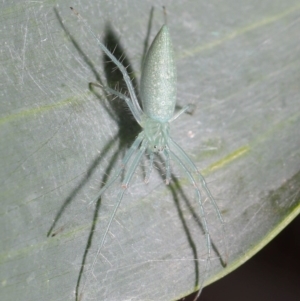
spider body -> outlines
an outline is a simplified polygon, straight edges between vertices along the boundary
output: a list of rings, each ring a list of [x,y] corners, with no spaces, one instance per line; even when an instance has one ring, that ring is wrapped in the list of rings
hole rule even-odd
[[[199,205],[200,211],[200,215],[206,239],[207,251],[205,269],[199,285],[200,289],[195,299],[199,296],[210,265],[212,245],[205,210],[203,206],[203,199],[199,187],[200,185],[205,192],[209,201],[213,206],[223,226],[224,232],[224,222],[217,205],[203,177],[198,170],[196,166],[185,152],[170,136],[170,123],[190,108],[190,104],[184,107],[174,115],[176,100],[176,71],[173,48],[168,28],[165,24],[160,29],[149,49],[144,62],[141,79],[141,98],[143,109],[140,106],[138,101],[129,76],[125,68],[97,37],[91,29],[85,20],[81,18],[79,14],[71,8],[76,15],[80,18],[95,39],[102,50],[116,65],[122,73],[125,82],[127,86],[130,97],[108,87],[102,87],[108,92],[124,100],[127,104],[135,119],[141,126],[142,130],[128,150],[122,161],[122,167],[116,171],[94,198],[93,202],[98,200],[109,187],[124,173],[121,189],[117,197],[117,201],[114,208],[105,230],[94,260],[91,267],[92,272],[97,258],[105,242],[107,234],[121,202],[125,191],[128,187],[133,175],[146,151],[150,159],[150,163],[146,173],[145,182],[148,182],[152,169],[155,152],[161,153],[165,159],[166,183],[168,184],[171,178],[170,163],[170,159],[178,164],[183,170],[195,191],[195,197]]]
[[[169,122],[173,116],[176,102],[176,71],[174,59],[174,54],[169,32],[167,26],[163,25],[150,47],[144,62],[143,70],[141,80],[141,97],[144,113],[141,124],[144,131],[145,137],[148,143],[148,150],[151,158],[151,152],[161,152],[168,148],[168,143],[170,135],[170,129]]]

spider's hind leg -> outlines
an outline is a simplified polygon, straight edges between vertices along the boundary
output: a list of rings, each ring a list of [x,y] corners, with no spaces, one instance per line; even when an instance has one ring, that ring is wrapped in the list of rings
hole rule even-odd
[[[109,188],[117,179],[121,174],[122,170],[129,164],[128,168],[125,174],[121,187],[122,190],[118,193],[117,200],[112,213],[107,224],[102,238],[93,261],[90,269],[90,273],[92,274],[96,263],[98,255],[99,255],[101,250],[105,243],[106,238],[112,223],[119,207],[123,198],[125,192],[129,185],[134,173],[136,170],[141,160],[141,159],[145,152],[147,147],[147,143],[144,139],[143,132],[141,132],[132,145],[125,156],[122,162],[122,166],[108,182],[100,191],[97,197],[95,200],[99,198],[103,192]],[[83,292],[87,283],[87,278],[82,290]],[[140,146],[140,149],[137,148]]]
[[[203,228],[206,239],[207,252],[207,256],[205,262],[205,267],[203,275],[204,276],[200,278],[199,285],[199,291],[196,296],[194,300],[195,301],[196,301],[200,294],[209,271],[211,260],[211,255],[212,245],[209,227],[208,224],[201,194],[200,190],[197,185],[197,182],[194,176],[182,158],[176,154],[171,150],[170,152],[171,158],[175,160],[182,168],[188,177],[195,190],[195,192],[196,198],[200,208],[200,215]]]
[[[152,151],[150,151],[149,156],[149,167],[147,168],[144,182],[147,183],[149,183],[150,176],[152,172],[153,168],[154,154],[154,152]]]
[[[166,165],[166,180],[165,178],[166,185],[169,185],[171,177],[170,162],[170,150],[168,149],[164,149],[164,153]]]
[[[227,236],[225,225],[225,222],[216,201],[210,191],[204,178],[197,168],[193,162],[179,145],[171,139],[170,138],[170,142],[172,146],[176,151],[178,153],[181,160],[190,171],[196,174],[205,192],[217,215],[219,220],[221,223],[223,235],[222,238],[222,242],[224,249],[225,256],[221,258],[221,262],[223,266],[227,266],[228,256],[228,252],[227,245],[225,239]]]
[[[199,187],[196,184],[200,182],[203,189],[207,196],[210,203],[213,207],[217,215],[222,227],[223,236],[222,237],[222,242],[225,252],[225,259],[223,259],[221,255],[220,259],[223,266],[226,266],[227,262],[227,246],[225,241],[226,235],[225,223],[219,208],[215,200],[210,191],[204,178],[198,170],[196,166],[193,162],[179,145],[170,138],[169,142],[171,149],[171,157],[181,166],[191,182],[195,188],[196,198],[200,208],[200,214],[204,232],[206,237],[207,249],[208,254],[206,260],[206,264],[204,277],[201,279],[199,292],[196,296],[195,301],[198,298],[201,292],[204,282],[208,275],[211,259],[211,252],[213,248],[209,227],[201,194]]]

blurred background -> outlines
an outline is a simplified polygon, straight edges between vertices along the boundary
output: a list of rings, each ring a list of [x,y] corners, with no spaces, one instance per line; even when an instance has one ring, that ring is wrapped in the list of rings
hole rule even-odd
[[[236,270],[222,279],[205,288],[200,296],[199,301],[216,301],[220,300],[241,301],[239,300],[248,301],[294,301],[299,300],[300,292],[300,261],[299,257],[300,253],[300,218],[299,216],[270,243],[246,263]],[[182,300],[180,301],[192,301],[194,294]]]

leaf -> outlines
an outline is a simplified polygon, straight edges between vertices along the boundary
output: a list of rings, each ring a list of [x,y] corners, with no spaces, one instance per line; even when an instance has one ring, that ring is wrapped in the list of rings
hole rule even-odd
[[[163,181],[163,169],[154,171],[147,186],[141,179],[146,167],[139,169],[121,205],[92,274],[90,268],[120,188],[119,182],[96,204],[89,205],[104,181],[120,166],[120,160],[140,130],[120,101],[112,101],[99,89],[89,89],[89,82],[114,83],[120,79],[111,65],[106,64],[95,42],[62,1],[55,1],[51,3],[11,1],[1,5],[1,85],[2,97],[0,115],[1,172],[0,255],[1,300],[70,300],[75,300],[75,292],[80,300],[174,300],[193,292],[202,277],[207,250],[198,208],[185,175],[174,167],[174,180],[168,188]],[[219,279],[243,263],[265,245],[299,213],[299,159],[300,87],[299,4],[295,1],[276,2],[264,0],[259,5],[247,0],[240,4],[226,2],[192,3],[166,2],[168,22],[177,56],[178,72],[178,109],[191,102],[196,105],[193,115],[186,114],[172,124],[172,136],[190,156],[204,175],[226,221],[226,236],[222,235],[220,222],[205,201],[207,215],[214,245],[210,272],[206,284]],[[151,23],[151,7],[154,3],[127,1],[81,1],[81,6],[74,6],[109,46],[118,45],[118,50],[126,55],[125,65],[129,64],[138,90],[141,63],[149,24],[151,41],[163,22],[160,3],[156,3]],[[225,258],[223,239],[228,245],[228,265],[224,269],[220,257]]]

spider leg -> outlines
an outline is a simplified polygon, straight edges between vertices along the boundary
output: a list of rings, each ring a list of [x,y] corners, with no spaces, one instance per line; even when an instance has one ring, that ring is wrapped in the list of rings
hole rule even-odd
[[[171,177],[170,164],[170,153],[169,149],[164,149],[164,151],[163,151],[165,156],[166,170],[166,177],[165,182],[166,180],[166,185],[169,185]]]
[[[107,86],[102,86],[101,84],[97,83],[90,83],[93,85],[97,87],[99,87],[103,89],[110,94],[113,94],[122,99],[125,101],[133,115],[136,121],[140,124],[141,118],[141,117],[137,112],[135,107],[134,104],[130,98],[123,94]]]
[[[109,230],[113,220],[120,205],[123,198],[123,196],[131,180],[134,173],[137,168],[139,163],[140,163],[141,159],[144,154],[147,147],[147,141],[146,143],[143,139],[141,146],[141,148],[137,151],[136,156],[132,158],[132,161],[126,173],[123,181],[121,186],[122,188],[117,197],[117,201],[110,218],[105,229],[105,231],[102,238],[98,248],[90,269],[90,273],[93,273],[94,267],[97,261],[97,258],[104,244]],[[83,292],[86,286],[87,280],[86,280],[82,290]],[[127,164],[132,155],[132,153],[131,153],[128,157]],[[133,146],[129,149],[136,150]],[[134,143],[138,140],[138,137]]]
[[[84,20],[81,16],[75,9],[71,7],[71,9],[76,16],[81,20],[87,29],[89,31],[96,41],[98,45],[102,50],[112,61],[119,69],[121,72],[128,89],[133,106],[133,115],[139,117],[136,119],[140,124],[143,113],[143,112],[138,102],[132,83],[128,74],[125,67],[123,65],[107,48],[99,39],[96,35],[92,30],[85,19]]]
[[[189,104],[185,106],[175,114],[174,115],[169,121],[170,122],[174,121],[176,119],[188,110],[194,107],[194,105],[193,104]]]
[[[144,135],[142,131],[135,140],[131,147],[130,147],[122,161],[122,168],[118,169],[110,179],[100,190],[97,195],[89,204],[91,204],[98,200],[101,196],[117,179],[121,174],[124,168],[130,159],[133,154],[137,149],[143,140],[144,139]]]
[[[149,182],[149,179],[153,169],[154,153],[152,150],[150,153],[150,164],[146,172],[145,181],[144,179],[145,183],[147,183]]]
[[[225,253],[225,260],[223,261],[224,265],[227,265],[228,253],[227,249],[227,245],[224,239],[227,237],[226,233],[225,224],[224,220],[222,216],[219,208],[215,200],[210,191],[204,178],[195,165],[185,152],[174,140],[170,138],[169,142],[171,146],[180,156],[177,156],[173,153],[175,155],[174,159],[181,165],[189,176],[190,179],[194,179],[192,172],[196,174],[201,183],[201,184],[205,191],[222,225],[222,230],[223,234],[222,241],[224,247]],[[211,246],[211,241],[209,233],[208,234],[207,242],[209,239],[208,250],[209,256],[208,258],[210,263],[210,255],[212,244]],[[199,200],[198,197],[198,202],[200,206],[201,212],[201,219],[204,214],[204,209],[201,200],[201,195]],[[208,231],[207,223],[204,215],[203,221],[205,232]],[[200,296],[201,290],[203,284],[203,280],[198,293],[194,300],[196,300]]]
[[[202,186],[207,194],[212,205],[213,205],[214,209],[217,214],[218,218],[221,222],[222,225],[223,237],[226,237],[226,234],[225,223],[219,208],[207,185],[206,181],[193,162],[185,152],[174,140],[170,138],[171,145],[172,145],[175,150],[179,153],[181,160],[185,162],[185,165],[189,167],[189,169],[193,171],[192,172],[196,173],[200,181]],[[224,240],[222,238],[225,251],[225,259],[224,263],[226,266],[227,262],[228,254],[227,250],[227,246]]]
[[[207,247],[207,252],[208,252],[205,265],[204,275],[201,280],[199,284],[199,291],[194,301],[196,301],[200,294],[203,287],[204,282],[207,277],[207,273],[208,273],[211,261],[211,255],[212,245],[211,240],[208,223],[206,217],[205,210],[203,206],[202,198],[201,193],[197,185],[196,180],[195,178],[186,165],[184,161],[171,150],[170,152],[171,158],[173,158],[183,169],[184,170],[195,189],[196,198],[200,208],[200,212],[201,220],[203,224],[204,231],[206,239]]]

